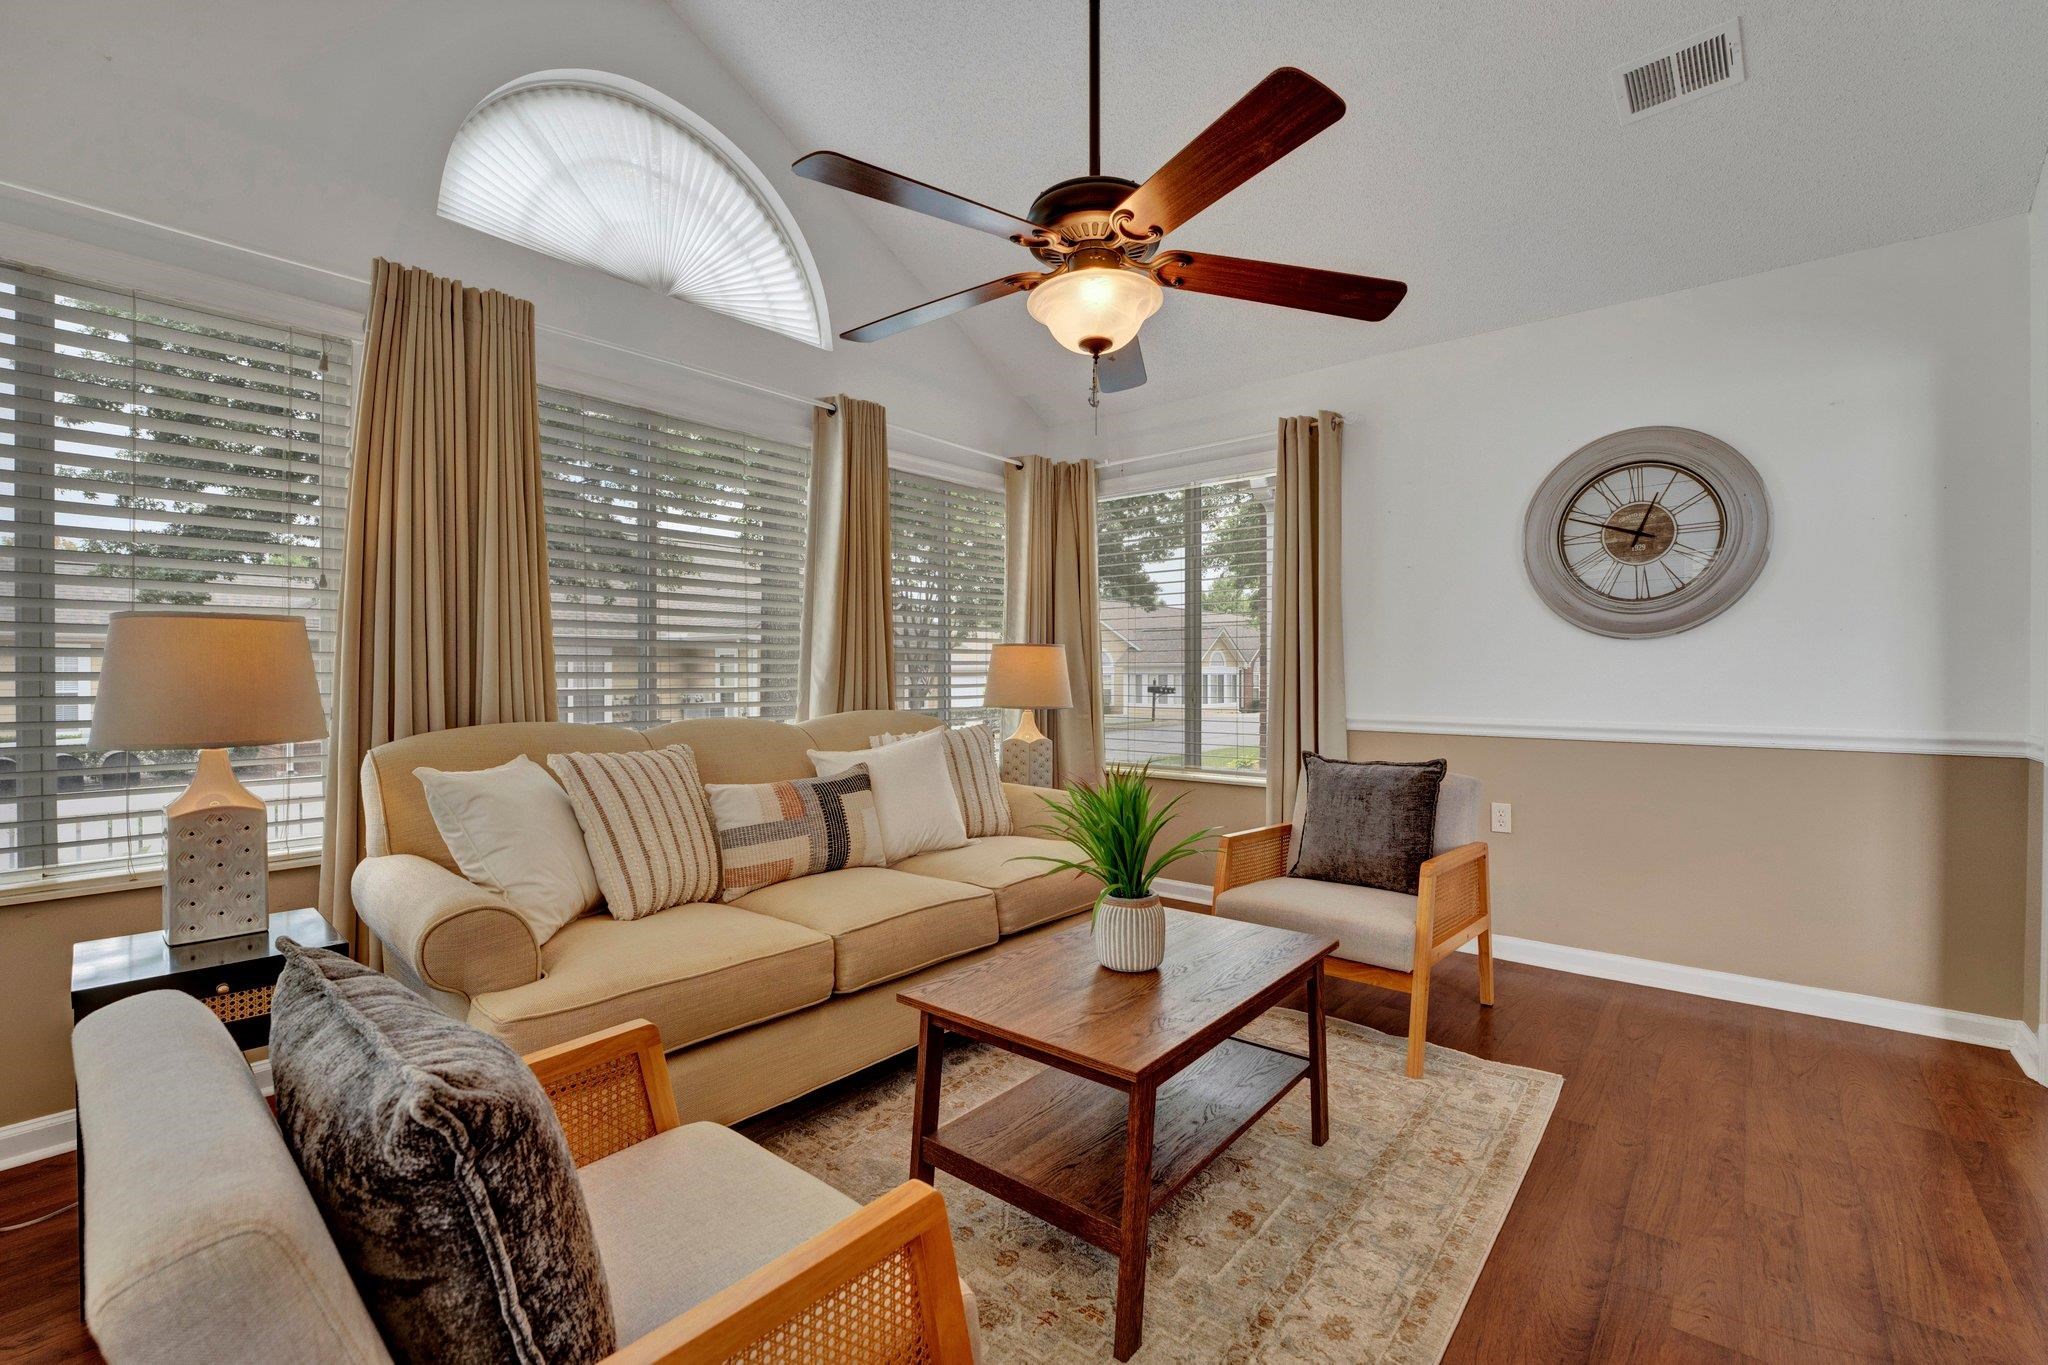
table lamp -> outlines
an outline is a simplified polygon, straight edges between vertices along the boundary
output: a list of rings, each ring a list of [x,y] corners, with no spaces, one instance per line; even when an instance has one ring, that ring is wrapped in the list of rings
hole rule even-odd
[[[263,932],[267,929],[267,820],[264,801],[235,778],[227,749],[323,739],[327,732],[305,621],[295,616],[178,611],[112,613],[95,697],[90,745],[97,750],[198,749],[198,762],[191,785],[166,807],[165,936],[171,945]]]
[[[1000,767],[1002,780],[1044,787],[1052,786],[1054,777],[1053,742],[1040,729],[1034,712],[1039,709],[1065,709],[1074,705],[1064,647],[1056,644],[994,644],[984,696],[984,706],[1021,710],[1016,732],[1003,741]]]

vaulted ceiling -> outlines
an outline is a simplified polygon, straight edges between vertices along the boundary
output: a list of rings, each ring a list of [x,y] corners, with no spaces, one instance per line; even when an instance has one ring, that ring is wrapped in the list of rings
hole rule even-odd
[[[1412,293],[1390,322],[1373,325],[1175,292],[1143,332],[1151,383],[1104,403],[1123,410],[1970,225],[2028,210],[2048,143],[2048,5],[2029,0],[1460,0],[1307,0],[1249,5],[1210,0],[1105,0],[1103,171],[1141,180],[1273,67],[1296,64],[1333,87],[1350,106],[1343,121],[1173,234],[1176,246],[1405,279]],[[900,0],[671,0],[678,12],[748,85],[795,144],[838,150],[1019,213],[1046,184],[1086,171],[1086,8],[1082,0],[1015,6]],[[1729,20],[1742,19],[1748,81],[1627,125],[1618,118],[1609,72]],[[1073,418],[1086,393],[1086,361],[1059,349],[1015,296],[936,326],[957,327],[1050,423]],[[855,206],[934,297],[1029,266],[1028,257],[1003,241],[864,200]]]

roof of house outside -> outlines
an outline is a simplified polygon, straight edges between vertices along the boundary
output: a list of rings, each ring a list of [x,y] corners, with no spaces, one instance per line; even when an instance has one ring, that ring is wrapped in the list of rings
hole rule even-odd
[[[1124,668],[1176,670],[1183,666],[1184,608],[1166,605],[1149,611],[1123,600],[1103,599],[1098,603],[1101,628],[1120,637],[1129,647],[1118,661]],[[1202,643],[1201,652],[1204,658],[1221,642],[1226,642],[1248,666],[1259,661],[1263,652],[1263,632],[1260,621],[1248,614],[1206,610],[1201,613]]]

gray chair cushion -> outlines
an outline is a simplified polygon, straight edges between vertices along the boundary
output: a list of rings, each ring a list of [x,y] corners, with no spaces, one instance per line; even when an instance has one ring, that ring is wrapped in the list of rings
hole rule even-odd
[[[580,1176],[622,1343],[638,1338],[859,1210],[857,1202],[721,1125],[697,1122],[657,1135],[583,1167]]]
[[[1432,854],[1439,789],[1448,764],[1441,759],[1415,763],[1345,762],[1311,754],[1303,758],[1308,784],[1308,806],[1301,816],[1303,836],[1289,875],[1351,884],[1413,895],[1418,889],[1420,867]]]
[[[503,1043],[444,1015],[396,981],[336,954],[286,943],[288,959],[272,998],[271,1059],[281,1128],[364,1299],[394,1356],[441,1362],[590,1362],[610,1353],[616,1339],[601,1263],[567,1145],[546,1095],[531,1072]]]
[[[1477,777],[1448,771],[1444,777],[1439,791],[1433,855],[1482,839],[1482,785]],[[1305,770],[1298,778],[1293,803],[1289,808],[1293,813],[1286,866],[1291,869],[1298,855],[1303,824],[1302,816],[1307,806],[1307,779]]]
[[[1334,938],[1339,942],[1335,957],[1403,972],[1413,971],[1418,898],[1384,890],[1311,879],[1279,876],[1228,889],[1215,897],[1214,912],[1221,917]]]
[[[214,1014],[188,995],[160,990],[120,1001],[88,1015],[73,1031],[72,1047],[86,1167],[85,1312],[95,1343],[108,1361],[338,1362],[342,1365],[389,1365],[390,1358],[237,1046]]]

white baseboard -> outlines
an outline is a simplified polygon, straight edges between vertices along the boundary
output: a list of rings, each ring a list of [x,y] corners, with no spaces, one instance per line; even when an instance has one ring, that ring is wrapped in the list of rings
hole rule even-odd
[[[1492,940],[1496,958],[1570,973],[2008,1050],[2028,1077],[2044,1084],[2042,1040],[2024,1022],[1853,993],[1554,944],[1495,933]],[[1154,885],[1161,895],[1204,905],[1211,903],[1211,888],[1192,883],[1159,880]],[[1460,951],[1475,953],[1477,944],[1468,942]]]
[[[66,1110],[0,1127],[0,1171],[73,1151],[75,1144],[74,1111]],[[271,1093],[270,1067],[268,1058],[252,1063],[252,1072],[262,1092],[267,1095]]]

